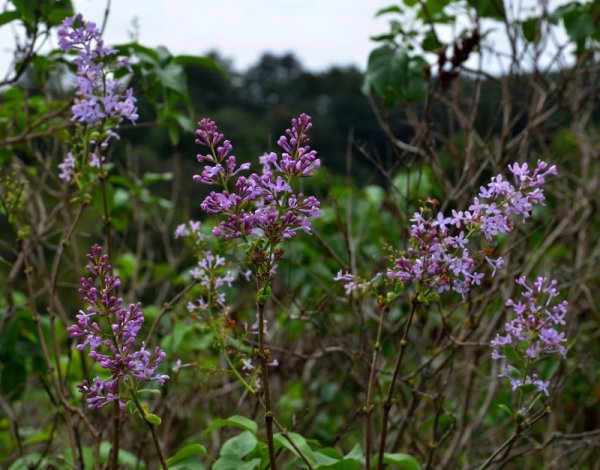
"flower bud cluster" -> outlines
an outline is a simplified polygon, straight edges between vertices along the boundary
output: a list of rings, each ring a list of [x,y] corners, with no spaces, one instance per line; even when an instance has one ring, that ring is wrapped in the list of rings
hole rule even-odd
[[[67,328],[71,337],[77,340],[76,348],[81,352],[89,347],[89,356],[111,375],[107,378],[96,377],[91,384],[86,379],[79,387],[86,397],[90,408],[101,408],[111,402],[117,401],[124,408],[127,397],[123,390],[124,386],[132,391],[143,382],[154,380],[164,383],[168,376],[156,374],[157,368],[166,355],[158,346],[152,351],[147,350],[143,342],[141,348],[136,348],[136,340],[144,321],[140,302],[125,306],[122,298],[118,296],[117,291],[121,285],[120,277],[111,275],[111,268],[99,245],[94,245],[87,257],[90,262],[86,267],[91,277],[82,278],[79,291],[83,300],[88,306],[77,315],[77,323]]]
[[[538,277],[531,287],[523,276],[516,281],[523,289],[520,300],[508,299],[505,305],[513,311],[515,317],[504,325],[505,335],[497,334],[490,344],[492,348],[492,359],[504,361],[501,376],[509,378],[513,391],[527,384],[534,384],[537,390],[548,395],[549,382],[540,379],[538,374],[531,371],[533,364],[546,357],[556,354],[565,358],[567,338],[563,330],[568,307],[568,301],[558,302],[554,299],[560,294],[556,288],[557,281],[548,279],[544,277]]]

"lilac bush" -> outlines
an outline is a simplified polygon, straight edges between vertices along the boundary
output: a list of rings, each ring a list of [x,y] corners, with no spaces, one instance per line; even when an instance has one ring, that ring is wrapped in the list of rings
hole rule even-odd
[[[273,152],[261,156],[262,172],[243,176],[243,172],[250,170],[250,163],[246,162],[238,165],[231,142],[225,139],[213,120],[204,117],[198,124],[196,144],[208,149],[206,153],[197,154],[197,160],[205,165],[202,172],[194,176],[193,180],[198,183],[218,186],[221,191],[212,191],[199,206],[208,214],[221,216],[221,223],[213,229],[214,237],[237,241],[244,248],[249,264],[253,266],[257,288],[256,293],[257,317],[252,329],[258,333],[258,347],[254,352],[260,362],[260,368],[256,368],[249,357],[242,359],[242,370],[250,372],[250,384],[241,376],[225,351],[225,341],[218,330],[217,334],[227,361],[233,373],[253,395],[260,391],[264,400],[263,404],[270,466],[274,470],[276,466],[273,426],[275,420],[271,400],[268,369],[279,364],[266,346],[265,338],[267,321],[264,317],[264,309],[271,296],[271,283],[276,273],[278,264],[284,254],[281,243],[296,236],[300,232],[311,233],[311,217],[320,216],[320,202],[313,196],[307,196],[294,190],[292,186],[297,179],[311,176],[320,165],[316,152],[310,149],[308,133],[312,126],[312,120],[307,114],[301,114],[298,118],[292,119],[291,127],[276,141],[282,150],[281,157]],[[205,253],[197,269],[198,279],[202,279],[209,293],[218,288],[215,281],[228,282],[227,278],[211,276],[212,272],[226,261],[211,253]],[[208,295],[206,299],[197,300],[193,307],[207,308],[215,297]],[[176,235],[182,235],[189,232],[188,228],[179,226]],[[221,305],[222,296],[216,296],[217,303]]]
[[[102,408],[110,402],[118,402],[121,409],[144,383],[151,381],[165,382],[169,376],[157,373],[158,367],[165,357],[165,353],[157,346],[150,352],[144,343],[138,349],[137,338],[144,321],[141,303],[134,303],[125,307],[123,299],[117,295],[122,282],[119,277],[112,275],[112,269],[107,260],[107,256],[99,245],[94,245],[87,257],[90,263],[86,267],[91,277],[82,278],[79,292],[87,306],[77,314],[77,323],[67,328],[68,333],[77,341],[76,349],[80,351],[89,350],[88,356],[109,373],[108,378],[95,377],[90,384],[86,379],[78,386],[86,398],[90,408]]]

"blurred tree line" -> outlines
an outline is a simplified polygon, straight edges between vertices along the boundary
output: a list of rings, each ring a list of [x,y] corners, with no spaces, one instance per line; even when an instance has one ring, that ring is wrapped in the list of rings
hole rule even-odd
[[[354,67],[334,67],[322,72],[307,71],[293,54],[278,55],[267,53],[244,72],[237,72],[228,60],[214,52],[209,55],[223,70],[187,65],[185,70],[196,121],[205,116],[214,118],[234,145],[234,154],[257,161],[259,156],[275,147],[277,136],[272,134],[273,129],[285,129],[291,116],[304,112],[312,116],[315,122],[311,144],[318,150],[324,166],[333,174],[346,175],[348,150],[352,151],[353,143],[364,145],[386,162],[392,157],[387,150],[386,139],[373,115],[368,98],[361,91],[363,76],[361,71]],[[165,129],[146,128],[142,125],[132,129],[129,135],[134,145],[143,147],[149,159],[159,161],[168,160],[174,150]],[[191,172],[199,169],[193,157],[197,152],[192,132],[187,136],[183,134],[175,149],[183,158],[184,167],[189,162]],[[380,177],[369,162],[354,155],[351,173],[363,183]],[[142,102],[140,106],[142,120],[153,120],[150,103]],[[370,170],[369,177],[365,178],[365,172]]]

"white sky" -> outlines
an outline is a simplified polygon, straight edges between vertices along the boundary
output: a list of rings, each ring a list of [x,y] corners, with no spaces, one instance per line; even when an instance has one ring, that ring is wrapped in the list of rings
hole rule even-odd
[[[234,59],[234,68],[241,70],[256,62],[262,53],[268,51],[278,53],[293,52],[305,67],[311,70],[323,70],[332,65],[355,65],[364,69],[370,51],[375,45],[368,37],[388,31],[388,17],[374,18],[377,9],[394,4],[393,0],[112,0],[110,19],[104,36],[107,44],[117,44],[129,41],[134,17],[138,20],[140,44],[152,47],[164,44],[172,53],[201,55],[210,50],[217,50],[226,58]],[[85,19],[101,23],[106,2],[102,0],[74,0],[75,9],[83,14]],[[0,77],[6,69],[14,41],[14,33],[9,26],[0,27]]]
[[[396,0],[112,0],[110,17],[104,37],[108,45],[129,42],[136,21],[140,43],[151,48],[162,44],[175,54],[201,55],[216,49],[224,58],[233,59],[234,69],[243,70],[255,63],[264,52],[283,53],[292,52],[307,69],[314,71],[324,70],[334,65],[354,65],[364,70],[370,50],[378,46],[369,37],[389,32],[389,20],[400,18],[394,15],[374,16],[377,10],[395,4]],[[0,78],[6,73],[14,46],[15,22],[0,28]],[[83,14],[85,19],[101,24],[107,0],[74,0],[75,9]],[[503,0],[520,12],[519,17],[526,17],[541,5],[538,0]],[[498,50],[509,52],[508,44],[500,29],[485,39]],[[453,26],[437,29],[443,40],[449,40],[464,21],[459,18]],[[504,67],[493,57],[487,57],[483,67],[493,73],[501,73]],[[543,62],[552,63],[552,53],[557,50],[555,44],[549,44]],[[544,0],[549,2],[552,9],[567,0]],[[52,45],[56,47],[56,37],[52,37]],[[565,34],[558,34],[562,40]]]

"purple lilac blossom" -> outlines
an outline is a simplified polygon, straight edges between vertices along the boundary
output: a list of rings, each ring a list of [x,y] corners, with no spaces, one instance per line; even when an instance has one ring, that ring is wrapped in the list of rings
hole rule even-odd
[[[75,159],[72,153],[70,151],[58,166],[61,171],[59,175],[59,178],[65,181],[71,181],[74,172],[75,166]]]
[[[86,380],[78,386],[86,398],[90,408],[101,408],[110,402],[117,401],[120,407],[124,407],[127,397],[121,394],[121,385],[127,382],[140,383],[155,380],[164,383],[168,376],[155,373],[165,354],[158,346],[150,352],[143,342],[141,348],[136,348],[136,339],[144,321],[140,303],[131,304],[125,307],[123,300],[116,292],[122,284],[120,278],[111,274],[111,267],[107,262],[107,256],[102,253],[102,248],[98,245],[94,245],[87,257],[90,262],[86,267],[91,276],[81,279],[81,287],[79,291],[88,308],[81,310],[77,316],[77,323],[67,328],[69,335],[77,341],[76,349],[80,351],[89,348],[89,357],[110,373],[109,378],[103,379],[96,377],[91,384]]]
[[[138,118],[135,98],[131,88],[126,89],[114,78],[114,73],[123,68],[131,70],[127,59],[118,59],[116,50],[105,47],[100,31],[94,22],[84,21],[81,13],[64,20],[58,31],[59,47],[66,52],[77,52],[72,62],[77,67],[75,81],[76,88],[71,120],[98,132],[101,140],[88,142],[90,151],[85,160],[92,166],[100,167],[105,158],[101,155],[106,149],[111,139],[118,138],[118,134],[114,131],[125,118],[135,124]],[[59,178],[70,181],[75,170],[74,160],[73,166],[67,174],[64,168],[65,161],[58,166],[62,170]]]
[[[120,84],[111,77],[116,70],[129,67],[128,61],[116,59],[117,51],[113,49],[105,47],[99,29],[94,22],[84,21],[81,13],[73,17],[66,18],[58,31],[59,41],[59,47],[66,52],[76,51],[76,57],[72,62],[77,66],[76,83],[77,88],[75,102],[72,108],[72,120],[84,124],[89,127],[96,126],[107,120],[114,119],[117,125],[124,118],[134,122],[138,119],[136,101],[131,88],[123,90]]]
[[[245,238],[251,235],[264,236],[273,244],[294,237],[300,231],[311,233],[310,217],[320,216],[319,201],[313,196],[306,197],[301,193],[296,194],[290,184],[296,177],[311,176],[314,169],[319,168],[320,162],[316,157],[316,151],[309,149],[307,132],[312,128],[311,118],[304,113],[296,119],[292,119],[292,127],[277,141],[283,152],[280,159],[275,152],[260,158],[263,168],[262,174],[240,175],[240,173],[250,169],[250,163],[244,163],[238,166],[235,156],[231,155],[233,148],[230,142],[220,133],[214,121],[204,118],[198,124],[196,143],[207,148],[208,152],[197,156],[198,161],[206,164],[201,174],[193,176],[194,182],[217,185],[223,189],[219,192],[213,190],[202,202],[201,207],[207,214],[224,216],[224,220],[212,231],[215,236],[227,239]]]
[[[559,293],[556,288],[557,280],[549,280],[544,277],[538,277],[531,287],[522,276],[516,281],[522,288],[521,298],[516,301],[510,298],[505,305],[514,312],[514,318],[505,323],[505,335],[499,334],[490,342],[492,349],[492,359],[504,361],[501,376],[509,377],[513,391],[523,385],[534,384],[538,391],[548,395],[549,382],[541,380],[536,373],[530,373],[529,369],[532,364],[545,357],[557,354],[564,358],[566,357],[566,334],[560,330],[564,328],[568,306],[568,301],[559,302],[555,301]],[[511,364],[504,352],[505,348],[510,348],[520,356],[520,364]]]
[[[496,236],[509,233],[514,227],[513,217],[518,216],[524,220],[530,217],[533,206],[544,202],[543,190],[538,187],[545,183],[546,176],[557,174],[556,167],[539,160],[536,167],[532,172],[526,163],[509,165],[509,169],[513,173],[515,184],[503,179],[502,175],[494,176],[486,187],[481,187],[479,194],[467,211],[452,211],[451,217],[439,212],[435,218],[428,218],[423,210],[414,214],[410,230],[410,247],[405,255],[395,259],[394,264],[387,272],[387,277],[405,283],[414,280],[426,288],[439,293],[452,289],[464,296],[472,287],[481,283],[483,274],[475,270],[477,264],[473,255],[468,246],[470,237],[474,232],[481,232],[487,243],[491,243]],[[503,263],[502,257],[495,259],[485,256],[485,262],[491,266],[493,276]]]

